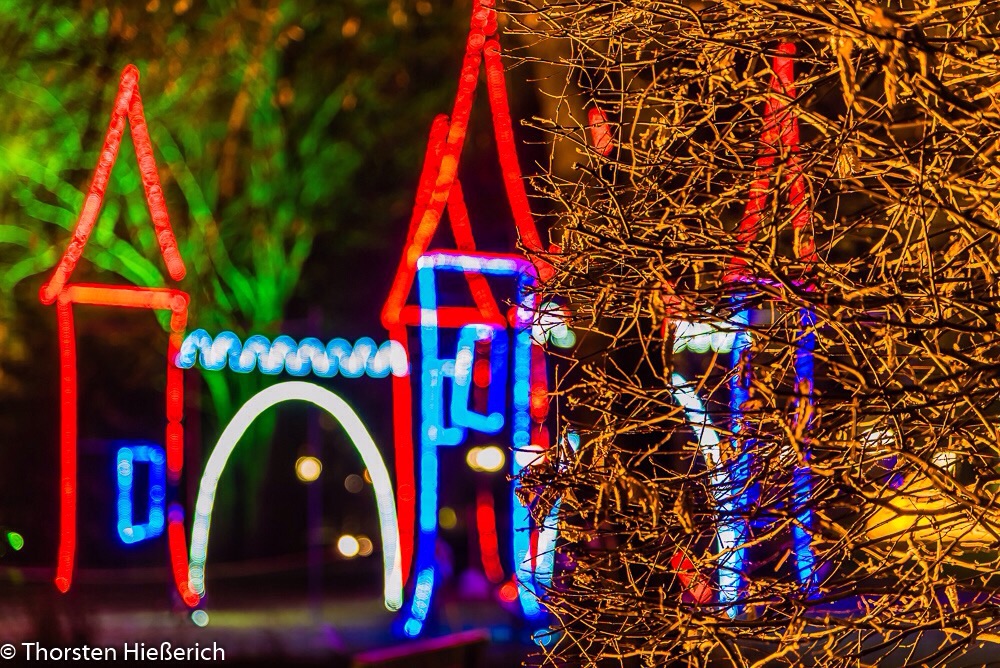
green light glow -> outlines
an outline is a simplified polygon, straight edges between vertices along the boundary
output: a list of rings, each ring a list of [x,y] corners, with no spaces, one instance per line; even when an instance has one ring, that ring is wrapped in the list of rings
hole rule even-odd
[[[24,544],[24,540],[22,536],[18,533],[10,530],[7,534],[7,539],[12,548],[16,551],[21,550]]]

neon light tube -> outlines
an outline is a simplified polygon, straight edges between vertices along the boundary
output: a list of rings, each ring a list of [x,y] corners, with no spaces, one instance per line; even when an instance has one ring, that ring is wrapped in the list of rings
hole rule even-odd
[[[504,578],[504,571],[500,560],[494,503],[492,493],[482,488],[477,494],[476,515],[480,554],[484,573],[492,584],[499,584]]]
[[[468,325],[460,330],[454,367],[451,412],[452,421],[458,426],[473,429],[484,433],[493,434],[500,432],[504,425],[503,411],[506,388],[506,373],[507,339],[506,331],[483,325]],[[489,342],[491,347],[490,358],[491,380],[488,391],[487,414],[479,414],[469,408],[472,383],[472,370],[477,342]]]
[[[161,447],[151,444],[131,444],[118,449],[116,465],[118,495],[117,504],[117,528],[119,536],[124,543],[129,544],[135,543],[158,536],[163,532],[166,520],[164,505],[166,492],[165,451]],[[148,512],[147,522],[140,524],[134,524],[134,511],[133,495],[134,467],[137,462],[149,463]]]
[[[420,442],[419,454],[420,485],[417,516],[418,530],[415,568],[417,580],[407,619],[403,626],[404,633],[413,636],[420,634],[431,604],[435,583],[435,548],[437,536],[438,487],[438,446],[456,446],[465,440],[466,428],[456,425],[453,417],[451,426],[444,425],[443,386],[446,378],[455,378],[459,359],[441,359],[439,355],[438,334],[439,327],[435,275],[437,271],[457,271],[487,275],[517,277],[519,306],[514,311],[515,340],[514,409],[513,424],[514,444],[527,444],[530,438],[530,362],[532,325],[535,319],[534,296],[527,289],[534,280],[532,266],[519,257],[484,253],[472,255],[459,252],[439,252],[422,256],[416,261],[421,320],[421,374],[422,384]],[[539,614],[540,610],[532,582],[530,543],[530,518],[525,508],[515,501],[515,527],[525,531],[515,531],[515,563],[520,564],[520,576],[530,590],[521,592],[522,606],[532,616]],[[467,356],[474,354],[469,341],[480,337],[467,329],[466,342],[461,348]]]
[[[268,387],[252,397],[242,406],[224,430],[207,463],[201,480],[196,504],[190,551],[189,587],[200,596],[204,596],[206,560],[212,512],[219,480],[241,436],[259,415],[272,406],[289,401],[305,401],[323,409],[342,425],[369,472],[375,492],[383,546],[384,590],[384,602],[387,609],[396,610],[402,606],[402,572],[398,550],[399,530],[390,476],[376,445],[356,412],[337,394],[313,384],[301,381],[287,381]]]
[[[730,551],[719,559],[720,602],[735,603],[744,587],[745,543],[749,534],[747,518],[756,498],[757,488],[750,479],[753,442],[748,440],[736,453],[736,460],[730,464],[727,482],[721,489],[720,493],[734,500],[720,510],[718,529],[720,545],[727,544],[731,546]],[[743,405],[749,398],[750,376],[750,365],[749,360],[751,341],[748,331],[750,312],[743,309],[744,295],[735,295],[732,302],[741,309],[732,318],[737,330],[731,355],[734,372],[730,387],[730,429],[734,436],[734,447],[745,427]],[[740,607],[733,605],[726,609],[730,617],[736,617]]]
[[[172,280],[181,280],[185,274],[185,268],[174,237],[162,192],[157,167],[153,153],[138,88],[139,74],[137,67],[131,64],[124,67],[109,124],[86,198],[73,232],[73,236],[51,278],[41,287],[40,298],[43,304],[52,304],[63,290],[82,255],[99,214],[124,133],[127,118],[130,123],[133,142],[147,202],[162,255]]]
[[[792,527],[793,543],[796,559],[796,565],[800,583],[805,584],[810,595],[815,591],[815,558],[811,546],[811,529],[813,525],[813,516],[809,504],[812,492],[812,484],[809,464],[805,464],[795,467],[793,474],[792,511],[796,519]],[[805,411],[807,422],[804,426],[807,431],[810,427],[813,408],[814,384],[814,360],[816,315],[811,308],[799,309],[801,335],[796,352],[795,364],[797,392],[805,394],[796,403],[798,408],[797,417]],[[804,456],[808,460],[809,454],[807,448]]]
[[[77,454],[77,367],[74,322],[71,302],[61,296],[56,305],[60,358],[60,532],[55,583],[58,589],[64,593],[69,590],[72,580],[76,546]]]
[[[256,370],[268,375],[277,375],[285,371],[293,376],[302,377],[311,373],[323,378],[331,378],[339,374],[347,378],[358,378],[364,375],[374,378],[383,378],[389,375],[406,376],[409,372],[406,349],[399,341],[389,340],[378,346],[369,337],[364,337],[352,344],[340,337],[323,344],[320,340],[310,337],[297,342],[285,335],[276,337],[273,342],[260,335],[253,335],[242,342],[234,332],[224,331],[214,338],[201,328],[190,333],[184,340],[175,361],[178,367],[184,369],[191,368],[197,363],[207,370],[221,370],[227,368],[240,373],[250,373]]]

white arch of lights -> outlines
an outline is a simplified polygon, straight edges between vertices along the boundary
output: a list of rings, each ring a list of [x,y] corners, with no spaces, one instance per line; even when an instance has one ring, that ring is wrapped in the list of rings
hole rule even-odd
[[[357,450],[369,472],[375,492],[382,539],[384,570],[384,599],[387,610],[398,610],[402,604],[402,572],[400,555],[398,551],[399,530],[392,487],[387,469],[375,443],[356,412],[340,397],[334,393],[311,383],[300,381],[288,381],[271,386],[256,394],[243,405],[227,426],[211,454],[200,483],[196,506],[190,553],[189,579],[191,588],[200,596],[205,596],[205,565],[212,511],[219,479],[232,453],[244,432],[261,413],[272,406],[289,401],[303,401],[311,403],[325,410],[341,424]]]

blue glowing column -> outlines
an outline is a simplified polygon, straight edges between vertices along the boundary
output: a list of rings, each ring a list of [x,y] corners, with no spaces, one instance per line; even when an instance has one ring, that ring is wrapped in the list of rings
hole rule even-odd
[[[809,504],[812,491],[811,473],[808,463],[796,467],[793,473],[792,511],[795,517],[793,528],[793,544],[799,581],[804,584],[810,595],[815,592],[815,558],[811,545],[811,531],[813,523],[813,515]],[[801,333],[796,352],[795,368],[798,400],[797,401],[797,416],[806,415],[806,423],[803,427],[803,432],[807,432],[811,427],[814,396],[814,360],[816,316],[812,308],[804,308],[799,311]],[[807,463],[809,456],[808,448],[804,448],[803,457]]]
[[[753,440],[741,435],[746,429],[743,406],[748,399],[751,379],[750,354],[751,338],[748,330],[750,311],[744,308],[744,295],[733,295],[732,304],[739,309],[734,315],[733,321],[736,331],[731,355],[733,372],[730,391],[730,415],[735,459],[730,463],[724,488],[718,496],[727,500],[720,505],[718,529],[720,549],[722,553],[718,565],[719,574],[720,602],[728,604],[735,602],[745,587],[744,573],[745,565],[745,545],[748,537],[749,517],[758,492],[758,486],[751,482]],[[726,610],[731,617],[735,617],[740,611],[739,605],[730,605]]]
[[[512,442],[515,455],[512,459],[512,473],[515,481],[511,491],[512,523],[512,536],[515,576],[518,583],[519,602],[526,617],[533,618],[542,614],[538,596],[542,594],[534,576],[535,570],[531,553],[531,521],[529,508],[522,502],[517,493],[520,486],[519,477],[523,469],[522,460],[530,460],[531,450],[530,381],[532,344],[531,333],[534,309],[534,295],[526,294],[531,276],[521,273],[518,284],[518,305],[514,339],[515,343],[513,367],[513,390],[512,394],[513,412]],[[528,457],[518,457],[518,451],[530,453]]]
[[[437,299],[433,264],[420,264],[417,275],[421,320],[421,416],[419,440],[419,458],[418,535],[416,548],[415,587],[408,617],[403,628],[405,634],[414,638],[421,632],[430,609],[435,583],[435,553],[437,537],[438,493],[439,470],[437,449],[439,445],[457,445],[465,439],[465,428],[444,427],[444,401],[443,384],[446,376],[454,376],[454,361],[439,360],[438,343]]]
[[[749,536],[750,518],[759,497],[759,483],[753,481],[756,439],[743,435],[749,423],[743,408],[748,399],[752,373],[750,322],[750,311],[745,308],[745,294],[733,296],[732,304],[738,309],[732,321],[737,329],[732,352],[733,377],[731,382],[730,409],[735,457],[728,470],[724,494],[728,500],[720,505],[719,546],[730,545],[719,560],[720,603],[734,604],[745,589],[746,550],[743,546]],[[814,590],[815,557],[811,544],[812,513],[809,505],[812,491],[810,468],[807,463],[793,469],[791,511],[795,519],[792,528],[793,549],[798,579],[810,593]],[[796,391],[801,397],[796,403],[800,414],[811,415],[814,381],[815,313],[809,308],[800,310],[799,317],[800,332],[795,361]],[[726,608],[729,615],[734,618],[742,610],[740,605],[730,605]],[[811,425],[807,423],[802,429],[807,432]],[[809,405],[801,406],[803,400]]]

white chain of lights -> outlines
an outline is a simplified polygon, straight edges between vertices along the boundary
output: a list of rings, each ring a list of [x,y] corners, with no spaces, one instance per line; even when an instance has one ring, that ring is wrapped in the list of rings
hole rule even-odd
[[[356,378],[366,375],[376,378],[383,378],[389,375],[404,376],[410,372],[405,348],[399,342],[391,340],[378,345],[370,337],[359,338],[353,345],[343,338],[336,338],[325,344],[311,336],[298,342],[286,335],[278,336],[272,341],[261,335],[252,335],[244,342],[233,332],[225,331],[214,337],[201,328],[190,333],[184,340],[175,361],[179,368],[192,368],[197,361],[206,370],[221,370],[228,366],[231,370],[247,374],[258,368],[263,374],[276,375],[286,370],[292,376],[306,376],[311,373],[327,379],[338,374],[348,378]]]

